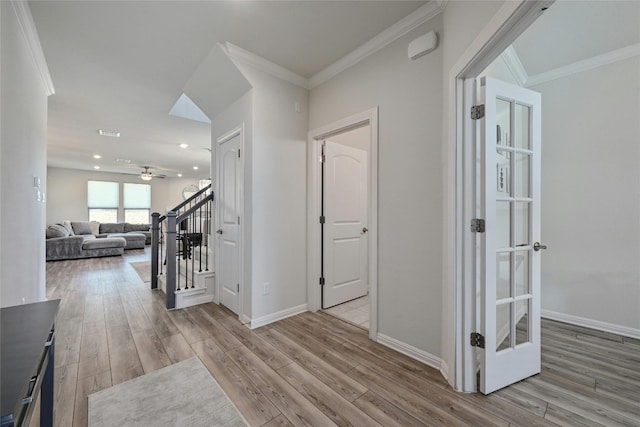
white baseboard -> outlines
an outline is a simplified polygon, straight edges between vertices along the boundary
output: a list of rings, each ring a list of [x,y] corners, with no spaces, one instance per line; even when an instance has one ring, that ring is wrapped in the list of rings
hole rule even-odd
[[[253,329],[275,322],[298,314],[308,311],[307,304],[303,304],[298,306],[293,307],[270,314],[251,320],[250,328]]]
[[[442,360],[439,358],[427,352],[385,335],[378,333],[377,336],[377,342],[403,354],[438,370],[441,370],[442,366]]]
[[[451,381],[449,379],[449,368],[447,363],[443,360],[441,360],[440,367],[440,372],[446,381],[450,384],[451,384]]]
[[[640,339],[640,329],[632,328],[600,321],[585,318],[548,310],[542,309],[541,312],[541,317],[571,324],[620,335],[633,338]]]
[[[240,319],[241,323],[245,324],[245,325],[250,323],[251,322],[251,318],[248,316],[244,314],[240,316]]]

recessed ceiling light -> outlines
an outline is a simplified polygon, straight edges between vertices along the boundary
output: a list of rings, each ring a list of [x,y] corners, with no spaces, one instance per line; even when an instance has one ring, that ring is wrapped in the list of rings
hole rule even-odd
[[[120,132],[109,130],[98,129],[98,134],[102,136],[113,137],[119,137],[121,136]]]
[[[100,166],[99,165],[95,165],[94,168],[94,169],[98,170],[96,169],[100,169]]]
[[[131,160],[129,159],[124,159],[118,158],[117,160],[116,158],[116,163],[129,164],[131,163]]]
[[[178,172],[177,177],[182,177],[183,176],[180,172],[179,174]]]
[[[198,166],[193,166],[194,171],[195,170],[198,170],[199,169]]]
[[[188,148],[189,145],[185,143],[181,143],[180,145],[179,143],[180,148],[184,149]]]
[[[95,159],[101,159],[102,157],[102,156],[98,154],[94,154],[93,157]]]

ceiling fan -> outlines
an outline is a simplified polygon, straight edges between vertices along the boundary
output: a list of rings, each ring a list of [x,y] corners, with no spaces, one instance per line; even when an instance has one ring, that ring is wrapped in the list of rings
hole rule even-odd
[[[150,166],[140,166],[145,170],[140,173],[140,178],[145,181],[149,181],[153,178],[165,178],[166,176],[167,175],[161,174],[154,174],[148,169],[152,169],[152,167]]]

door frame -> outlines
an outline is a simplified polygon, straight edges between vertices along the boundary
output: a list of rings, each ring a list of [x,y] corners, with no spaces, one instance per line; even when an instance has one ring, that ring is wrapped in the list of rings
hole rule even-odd
[[[321,214],[322,183],[320,161],[322,150],[322,140],[334,135],[362,126],[370,125],[369,156],[369,205],[368,209],[369,223],[368,271],[369,277],[369,311],[370,319],[369,338],[377,342],[377,329],[378,285],[377,281],[378,265],[378,200],[378,106],[326,125],[309,132],[307,156],[308,167],[307,227],[307,304],[308,310],[314,312],[320,309],[321,293],[319,282],[321,267],[321,256],[320,252],[321,238],[319,219]]]
[[[477,358],[475,347],[471,346],[469,337],[476,327],[476,300],[477,296],[475,263],[476,257],[475,237],[470,228],[470,222],[476,211],[475,127],[470,115],[470,109],[475,101],[475,80],[486,67],[493,61],[552,4],[555,0],[541,0],[529,1],[522,0],[511,2],[505,2],[455,64],[449,74],[449,104],[447,133],[443,149],[446,167],[444,186],[444,229],[445,279],[443,285],[443,357],[442,370],[451,385],[458,391],[477,392],[476,376]]]
[[[244,208],[244,190],[245,168],[244,158],[245,148],[245,137],[244,122],[238,126],[218,137],[215,141],[215,156],[216,178],[215,183],[216,199],[219,200],[221,192],[220,191],[221,174],[220,161],[220,145],[226,142],[237,136],[240,136],[240,171],[241,181],[239,184],[239,209],[240,223],[238,226],[238,278],[239,282],[238,301],[238,319],[243,323],[247,323],[251,320],[244,313],[244,225],[245,221]],[[220,272],[220,240],[218,240],[214,254],[216,272]],[[218,202],[215,209],[216,217],[214,222],[216,230],[220,228],[220,224],[221,212],[220,214],[221,203]],[[220,280],[216,280],[216,294],[214,302],[220,305],[221,287],[222,285]]]

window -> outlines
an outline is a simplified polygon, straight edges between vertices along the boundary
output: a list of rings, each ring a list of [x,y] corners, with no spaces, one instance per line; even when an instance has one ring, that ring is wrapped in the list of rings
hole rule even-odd
[[[129,223],[138,224],[147,224],[150,222],[151,188],[150,184],[144,184],[124,183],[124,221]]]
[[[88,213],[89,221],[97,221],[103,223],[117,223],[119,200],[119,182],[95,181],[88,180]]]

